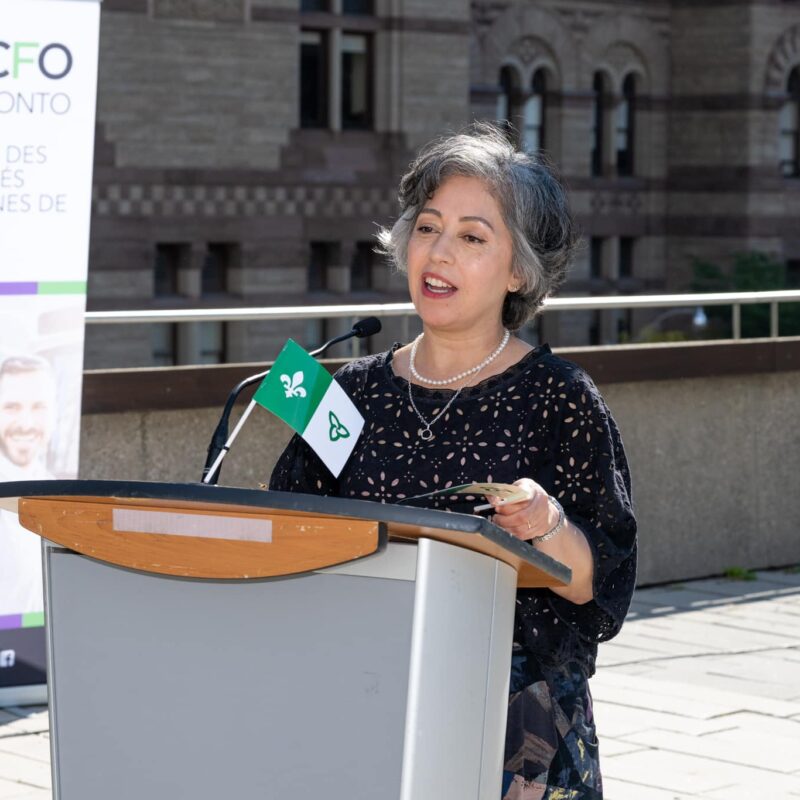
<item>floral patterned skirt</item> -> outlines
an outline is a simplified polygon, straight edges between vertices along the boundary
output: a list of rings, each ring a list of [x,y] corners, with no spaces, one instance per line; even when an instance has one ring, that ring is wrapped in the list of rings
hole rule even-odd
[[[517,650],[513,654],[503,777],[502,800],[602,800],[602,784],[591,697],[586,677],[576,664],[568,664],[558,668],[542,668],[525,654]]]

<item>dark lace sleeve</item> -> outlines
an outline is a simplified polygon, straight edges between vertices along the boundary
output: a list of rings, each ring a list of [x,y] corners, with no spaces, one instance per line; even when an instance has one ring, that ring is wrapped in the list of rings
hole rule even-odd
[[[610,639],[619,631],[628,609],[635,585],[636,561],[636,524],[632,510],[630,475],[619,432],[602,398],[591,380],[576,367],[570,379],[551,451],[553,458],[549,472],[551,485],[547,487],[563,506],[569,520],[584,532],[592,550],[594,561],[593,589],[595,598],[587,604],[577,605],[553,593],[549,600],[552,609],[561,620],[571,626],[582,639],[595,643]]]
[[[287,491],[330,496],[339,495],[339,483],[309,445],[298,435],[294,435],[277,461],[270,478],[269,489],[275,491]],[[351,398],[358,404],[357,400],[361,393],[368,369],[366,364],[358,362],[350,362],[337,371],[334,377]]]

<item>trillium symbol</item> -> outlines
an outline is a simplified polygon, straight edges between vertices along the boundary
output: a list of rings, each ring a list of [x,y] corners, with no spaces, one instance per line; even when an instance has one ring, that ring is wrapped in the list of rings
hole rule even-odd
[[[349,430],[341,423],[335,413],[331,410],[329,413],[329,424],[330,422],[329,439],[333,442],[343,438],[348,438],[350,434]]]
[[[302,371],[298,371],[290,378],[287,374],[283,374],[279,377],[285,389],[285,395],[287,398],[298,397],[303,398],[307,396],[306,389],[301,386],[304,379],[304,375]]]

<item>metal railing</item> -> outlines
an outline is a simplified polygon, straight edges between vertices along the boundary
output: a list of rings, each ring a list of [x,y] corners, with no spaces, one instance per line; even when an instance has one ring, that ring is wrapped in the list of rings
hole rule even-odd
[[[270,307],[238,307],[211,309],[160,309],[113,311],[91,311],[86,313],[86,323],[91,324],[127,324],[150,323],[268,321],[355,318],[367,316],[408,318],[416,314],[412,303],[389,303],[385,304],[358,304]],[[741,339],[741,310],[743,305],[770,305],[770,338],[779,337],[779,304],[800,302],[800,289],[757,292],[735,292],[587,297],[560,297],[547,299],[544,304],[545,312],[611,310],[653,308],[701,308],[711,306],[732,306],[732,339]]]

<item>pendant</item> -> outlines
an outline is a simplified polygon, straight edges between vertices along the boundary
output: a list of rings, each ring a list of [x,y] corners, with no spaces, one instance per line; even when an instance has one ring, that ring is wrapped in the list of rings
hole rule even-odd
[[[430,428],[423,429],[418,429],[418,437],[422,440],[427,442],[433,439],[434,435]]]

